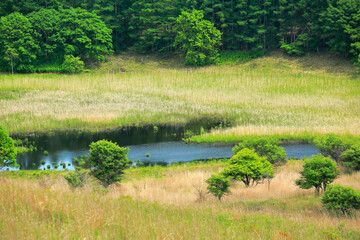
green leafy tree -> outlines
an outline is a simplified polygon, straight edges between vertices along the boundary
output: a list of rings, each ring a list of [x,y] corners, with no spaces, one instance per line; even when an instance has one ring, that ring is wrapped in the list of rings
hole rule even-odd
[[[94,176],[101,182],[104,187],[106,187],[113,183],[121,180],[121,176],[124,172],[124,169],[128,168],[131,164],[131,160],[128,160],[127,155],[129,149],[120,147],[116,144],[105,140],[99,140],[101,141],[90,143],[90,151],[89,161],[92,167],[91,171]]]
[[[31,24],[26,17],[19,13],[13,13],[5,17],[1,17],[0,22],[0,56],[2,61],[1,68],[6,71],[11,69],[12,71],[21,72],[32,72],[33,68],[34,60],[36,59],[39,46],[33,37],[35,33],[34,32]]]
[[[271,163],[264,157],[260,157],[256,154],[255,150],[252,150],[245,148],[235,154],[229,161],[228,166],[223,170],[223,175],[239,181],[242,181],[245,185],[247,187],[266,178],[272,178],[274,173]]]
[[[262,157],[266,157],[269,162],[273,164],[282,164],[286,163],[286,157],[287,155],[283,147],[278,146],[278,142],[277,140],[261,138],[262,139],[249,140],[241,142],[233,148],[233,153],[235,154],[245,148],[252,149],[254,149],[257,154]]]
[[[175,27],[174,29],[176,33],[175,44],[181,52],[185,54],[185,60],[188,65],[200,66],[217,62],[218,58],[218,49],[221,45],[221,32],[215,28],[213,23],[203,19],[204,18],[203,11],[194,10],[191,12],[184,12],[177,18]]]
[[[14,74],[14,60],[16,60],[19,56],[19,55],[16,51],[16,50],[12,48],[8,48],[5,53],[5,57],[4,58],[6,61],[10,61],[11,69],[12,74]]]
[[[314,143],[319,149],[324,156],[331,156],[337,163],[338,161],[339,163],[341,154],[351,146],[350,142],[343,138],[335,135],[333,134],[329,134],[324,136],[316,138],[314,141]]]
[[[9,137],[7,133],[0,125],[0,169],[2,169],[6,167],[12,167],[17,166],[15,157],[16,159],[17,152],[14,146],[14,143],[11,137]]]
[[[138,0],[134,2],[129,10],[130,20],[130,35],[134,42],[133,49],[142,53],[160,51],[171,51],[174,38],[174,32],[171,30],[174,24],[177,16],[180,14],[180,10],[177,5],[177,1],[169,0]]]
[[[134,1],[124,0],[99,0],[97,6],[90,10],[95,10],[98,15],[102,18],[108,28],[112,29],[112,37],[114,49],[116,51],[125,49],[130,46],[132,42],[130,38],[130,31],[129,29],[131,16],[129,13],[129,9]]]
[[[82,61],[93,61],[100,62],[105,60],[105,54],[112,54],[112,44],[111,29],[107,28],[104,22],[94,13],[89,12],[86,10],[78,8],[72,9],[65,9],[60,11],[59,31],[57,35],[58,40],[63,44],[63,56],[68,55],[72,55],[76,57],[80,57]]]
[[[209,191],[211,193],[221,201],[221,199],[225,194],[230,193],[229,187],[231,186],[231,181],[226,177],[220,174],[221,175],[212,175],[211,178],[208,179],[204,182],[208,183],[208,187],[207,188]]]
[[[325,192],[321,199],[321,201],[325,208],[329,210],[341,211],[344,214],[348,213],[353,209],[360,209],[360,192],[353,189],[353,188],[346,186],[342,186],[337,184],[335,185],[330,185],[326,191]]]
[[[8,15],[15,12],[18,12],[25,15],[35,11],[38,11],[43,8],[50,9],[58,9],[62,4],[63,0],[8,0],[4,1],[0,1],[0,17]]]
[[[340,158],[344,165],[352,168],[357,171],[360,170],[360,144],[355,144],[352,146],[341,155]]]
[[[356,0],[331,0],[326,10],[321,15],[320,19],[322,22],[323,35],[327,44],[331,49],[335,51],[342,52],[348,56],[351,50],[351,45],[352,41],[351,36],[354,33],[357,35],[357,33],[352,31],[358,27],[358,23],[356,19],[359,14],[360,6],[360,2]]]
[[[32,25],[33,30],[37,33],[34,36],[40,47],[40,51],[38,54],[38,62],[54,62],[54,60],[58,60],[63,61],[62,46],[62,40],[57,33],[60,31],[60,22],[61,16],[60,12],[54,9],[47,9],[43,8],[38,11],[33,12],[27,15],[27,17]]]
[[[335,162],[328,157],[325,157],[319,154],[305,161],[303,169],[300,173],[302,175],[300,179],[296,180],[296,185],[303,189],[309,189],[315,187],[318,194],[321,189],[326,192],[327,185],[331,183],[336,178],[337,178],[340,172]]]

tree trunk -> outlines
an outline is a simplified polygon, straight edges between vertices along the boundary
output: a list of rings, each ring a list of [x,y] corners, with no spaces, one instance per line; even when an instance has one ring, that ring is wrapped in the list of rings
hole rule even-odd
[[[13,67],[13,57],[11,57],[11,62],[12,74],[14,74]]]

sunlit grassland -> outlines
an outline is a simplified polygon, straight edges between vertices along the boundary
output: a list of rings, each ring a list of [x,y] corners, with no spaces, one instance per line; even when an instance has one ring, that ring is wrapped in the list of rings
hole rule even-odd
[[[269,190],[265,184],[246,189],[242,184],[236,184],[231,188],[232,194],[226,196],[220,204],[215,197],[208,196],[202,201],[197,201],[197,189],[206,188],[202,180],[221,169],[223,163],[191,165],[184,165],[173,168],[164,168],[160,171],[155,168],[143,168],[128,170],[125,174],[128,178],[118,186],[112,186],[106,194],[94,189],[92,185],[86,185],[84,189],[72,191],[60,175],[52,174],[39,180],[26,178],[30,175],[10,179],[10,173],[4,173],[0,177],[0,236],[4,239],[152,239],[285,239],[279,234],[285,232],[289,239],[360,239],[358,216],[348,217],[337,217],[324,210],[320,202],[320,198],[314,195],[314,190],[300,190],[293,184],[293,180],[298,177],[297,171],[301,168],[302,161],[293,161],[277,170]],[[350,181],[355,188],[359,190],[360,175],[356,173],[351,175],[342,175],[337,181],[343,185]]]
[[[197,140],[235,139],[244,135],[280,135],[301,136],[328,133],[360,135],[360,80],[347,73],[330,73],[320,69],[313,70],[304,68],[298,61],[293,61],[274,56],[266,56],[244,64],[229,66],[212,66],[200,68],[172,68],[126,60],[123,64],[131,66],[127,72],[113,73],[92,73],[77,75],[0,75],[0,123],[10,132],[72,128],[98,128],[150,124],[181,124],[193,119],[208,117],[227,118],[233,121],[234,127],[223,131],[216,131]]]

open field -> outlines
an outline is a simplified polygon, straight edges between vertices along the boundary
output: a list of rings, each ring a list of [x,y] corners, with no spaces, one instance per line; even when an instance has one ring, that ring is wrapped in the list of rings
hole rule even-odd
[[[107,73],[90,73],[78,75],[61,75],[51,74],[29,75],[0,75],[0,123],[9,132],[46,131],[52,129],[77,128],[101,128],[132,125],[155,124],[180,124],[196,118],[213,117],[232,119],[234,127],[223,131],[216,131],[209,136],[203,136],[203,139],[217,140],[236,139],[243,135],[279,135],[304,136],[328,133],[360,135],[360,80],[354,77],[354,70],[351,65],[330,54],[324,55],[314,55],[298,59],[284,58],[279,52],[268,56],[252,60],[246,64],[232,65],[212,66],[195,69],[138,56],[126,55],[115,58],[99,70]]]
[[[342,59],[330,54],[308,56],[301,58],[286,58],[277,52],[272,55],[256,59],[244,64],[215,66],[200,68],[187,68],[171,60],[164,62],[156,58],[125,54],[103,65],[98,72],[75,75],[41,74],[37,75],[0,75],[0,123],[9,133],[78,128],[99,129],[135,125],[183,124],[191,120],[206,118],[228,119],[234,126],[191,138],[195,141],[234,141],[255,135],[308,140],[317,135],[328,133],[360,136],[360,80],[354,74],[354,68]],[[93,179],[82,189],[71,190],[63,177],[66,171],[34,171],[0,172],[0,238],[9,239],[306,239],[360,239],[359,211],[354,212],[352,216],[337,216],[325,210],[313,190],[303,190],[294,185],[304,161],[291,161],[275,170],[275,176],[270,186],[263,184],[247,189],[242,183],[234,183],[231,188],[232,194],[224,196],[221,203],[214,197],[207,194],[205,180],[225,167],[223,162],[188,164],[166,168],[158,167],[127,169],[123,181],[104,190]],[[343,174],[334,182],[360,189],[360,173]]]
[[[223,167],[221,163],[163,168],[160,172],[155,168],[130,169],[126,171],[127,180],[116,186],[112,186],[107,194],[102,194],[100,190],[95,190],[92,184],[86,185],[84,189],[72,191],[58,173],[38,179],[29,179],[30,174],[20,177],[10,177],[9,173],[0,177],[0,234],[5,239],[45,239],[163,239],[359,239],[360,235],[358,217],[336,217],[324,210],[318,197],[314,195],[314,190],[301,190],[292,183],[298,176],[297,171],[302,167],[302,161],[292,161],[277,170],[269,191],[266,185],[260,185],[247,189],[241,184],[236,184],[231,188],[232,194],[225,197],[221,204],[211,195],[199,202],[198,189],[204,190],[205,186],[203,180]],[[352,175],[343,175],[336,182],[347,185],[351,182],[355,189],[359,189],[360,175],[356,173]]]

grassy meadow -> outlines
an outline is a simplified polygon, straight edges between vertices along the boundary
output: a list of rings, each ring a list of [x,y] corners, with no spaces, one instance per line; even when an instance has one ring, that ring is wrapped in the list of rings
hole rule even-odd
[[[338,56],[316,54],[302,58],[286,58],[277,52],[271,55],[252,60],[244,64],[212,66],[197,68],[189,68],[167,61],[126,54],[106,63],[96,72],[74,75],[41,74],[29,75],[0,75],[0,122],[8,132],[45,131],[55,129],[78,128],[111,128],[119,126],[154,124],[181,124],[192,120],[206,117],[227,119],[233,123],[233,127],[222,131],[216,131],[197,140],[201,141],[224,140],[228,139],[235,140],[242,135],[280,135],[303,136],[328,133],[360,135],[360,80],[355,77],[353,67]]]
[[[222,163],[184,165],[171,168],[149,168],[129,169],[124,175],[128,177],[120,184],[111,186],[106,194],[89,182],[83,189],[71,190],[61,176],[64,172],[51,171],[46,176],[34,177],[32,170],[25,174],[17,172],[3,174],[0,178],[0,233],[3,239],[149,239],[359,239],[360,235],[358,217],[338,217],[329,213],[321,206],[320,199],[313,190],[301,190],[292,183],[299,176],[297,171],[302,167],[302,161],[290,161],[288,164],[276,170],[276,176],[270,186],[262,185],[247,189],[240,183],[231,187],[232,194],[224,197],[221,204],[216,198],[209,195],[199,199],[199,192],[204,191],[206,187],[203,180],[222,169]],[[356,173],[350,175],[342,175],[336,182],[350,185],[359,190],[360,174]]]
[[[226,119],[232,127],[215,129],[208,133],[192,137],[191,141],[236,141],[248,137],[265,135],[287,139],[311,140],[313,136],[329,133],[360,136],[360,82],[351,63],[333,53],[313,54],[299,58],[287,57],[278,52],[274,52],[269,55],[242,63],[192,68],[181,65],[178,60],[126,53],[112,58],[95,71],[76,75],[54,74],[0,75],[0,123],[8,133],[23,133],[69,129],[107,129],[125,126],[180,124],[199,119]],[[63,177],[68,171],[0,171],[0,239],[264,239],[299,239],[303,240],[324,239],[360,239],[359,210],[348,216],[338,216],[324,208],[314,189],[304,190],[295,185],[304,160],[290,160],[287,164],[275,168],[275,176],[270,185],[262,184],[247,189],[242,183],[234,182],[230,189],[232,194],[224,196],[221,202],[207,193],[205,180],[225,167],[224,162],[215,161],[204,163],[189,163],[168,167],[146,167],[127,169],[122,182],[103,189],[94,179],[89,178],[85,186],[79,189],[71,189]],[[334,182],[360,190],[360,172],[343,173]]]

